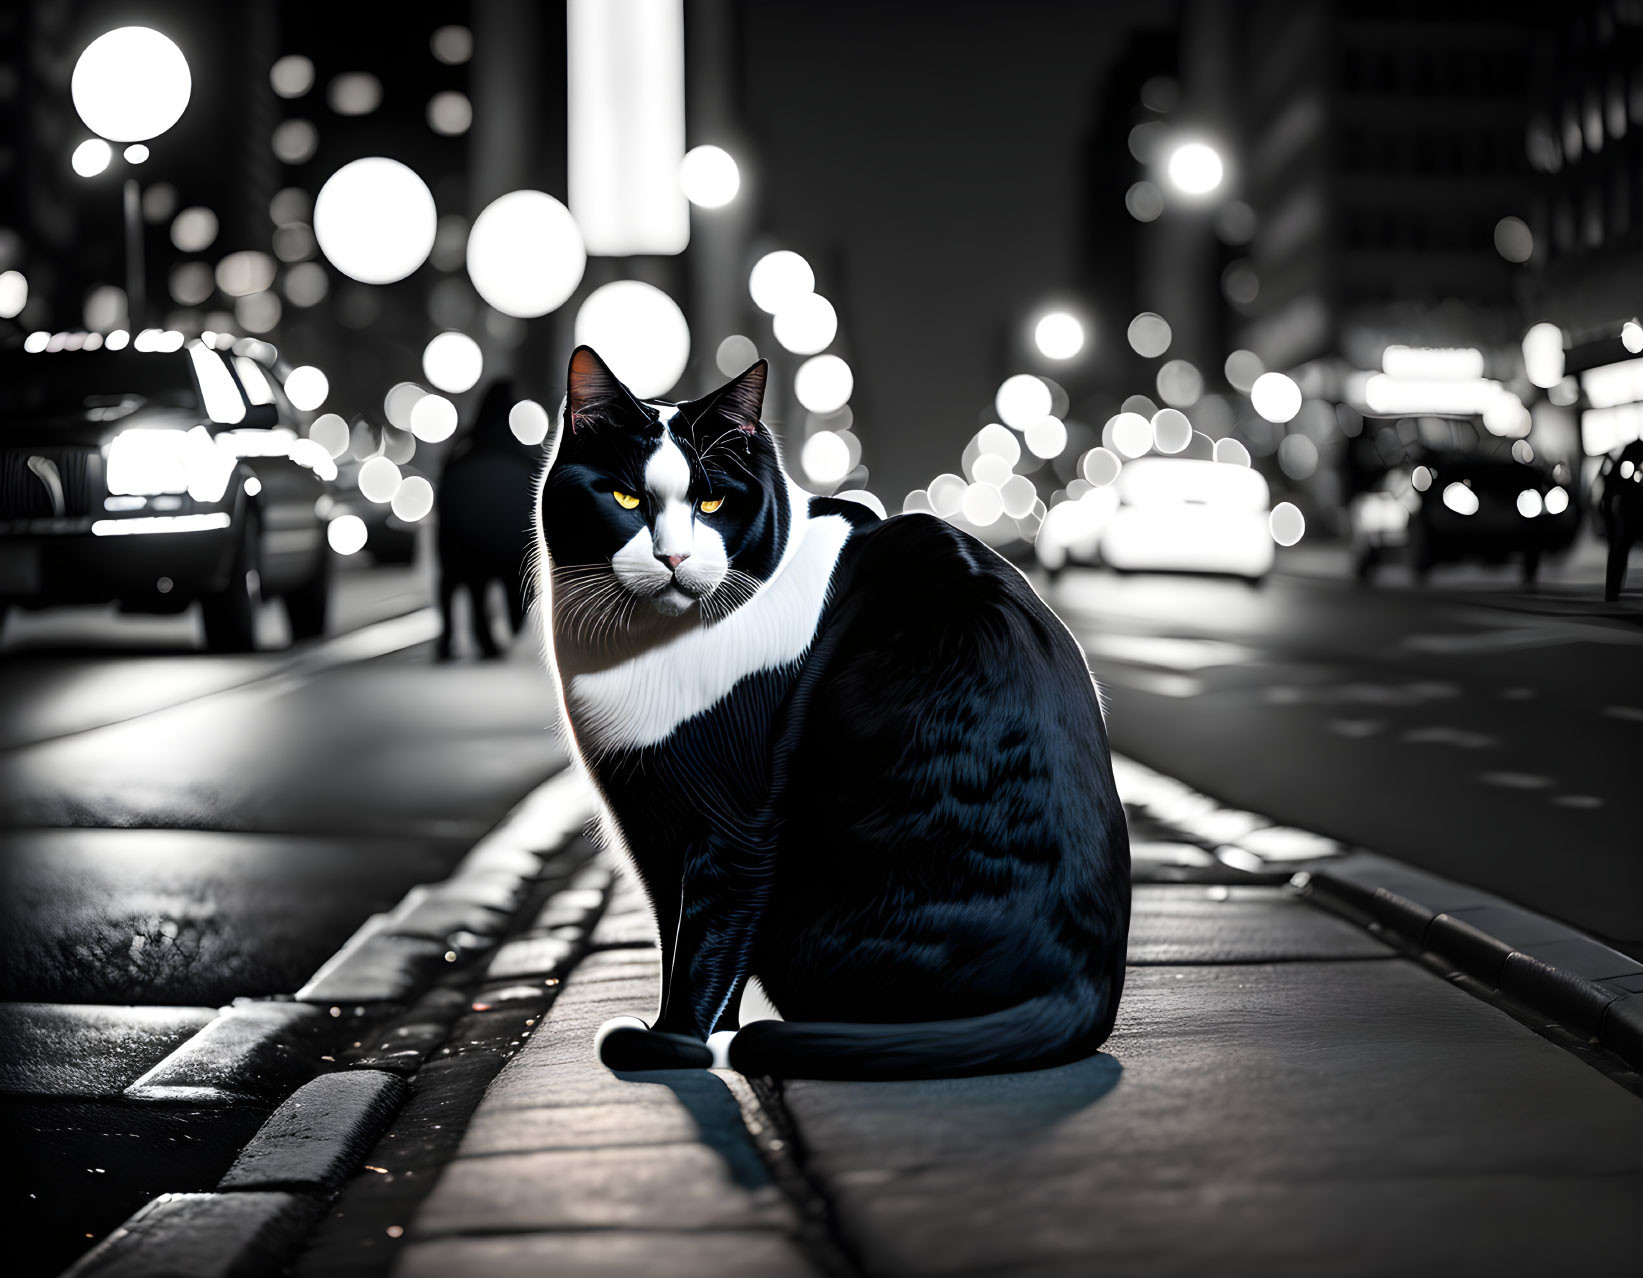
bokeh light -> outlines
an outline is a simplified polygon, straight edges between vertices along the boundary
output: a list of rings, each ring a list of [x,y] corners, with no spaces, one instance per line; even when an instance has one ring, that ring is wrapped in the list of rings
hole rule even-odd
[[[469,61],[473,52],[473,38],[469,29],[460,25],[446,25],[435,30],[430,39],[430,50],[437,60],[448,65],[460,65]]]
[[[1287,547],[1295,545],[1302,539],[1305,529],[1305,519],[1298,507],[1292,503],[1285,501],[1277,504],[1271,511],[1268,518],[1269,529],[1274,542],[1280,546]]]
[[[583,236],[568,208],[554,197],[540,191],[518,190],[497,198],[475,220],[466,246],[467,271],[481,297],[499,312],[518,318],[533,318],[560,307],[573,293],[583,278],[587,257]]]
[[[170,227],[170,238],[175,248],[186,253],[201,252],[214,242],[218,234],[219,224],[215,213],[208,208],[195,206],[183,210],[177,214]]]
[[[371,113],[380,105],[382,98],[382,84],[376,76],[366,72],[349,72],[334,76],[327,88],[327,102],[333,112],[343,116],[359,116]]]
[[[321,370],[311,365],[304,365],[291,370],[285,380],[286,394],[294,406],[303,411],[311,411],[320,407],[324,402],[329,392],[329,381]]]
[[[216,285],[229,297],[242,297],[266,291],[274,281],[276,269],[274,261],[266,254],[253,250],[242,250],[227,255],[218,262],[215,272]]]
[[[1170,182],[1182,193],[1195,196],[1209,194],[1220,186],[1224,171],[1222,159],[1214,148],[1203,142],[1186,142],[1174,148],[1167,160],[1166,169]]]
[[[426,118],[431,130],[443,136],[458,136],[468,131],[472,124],[473,114],[471,102],[466,95],[455,91],[443,91],[430,98],[426,110]]]
[[[1062,420],[1052,415],[1048,415],[1026,428],[1024,440],[1030,453],[1036,457],[1047,460],[1058,456],[1065,450],[1068,440],[1068,433]]]
[[[377,504],[386,504],[390,502],[402,482],[402,477],[399,467],[386,456],[374,456],[361,463],[357,477],[359,492],[368,500]]]
[[[329,456],[334,459],[339,458],[347,451],[350,441],[350,434],[347,422],[337,413],[325,413],[315,419],[309,429],[309,438],[324,448]]]
[[[1182,359],[1171,359],[1160,368],[1156,377],[1156,384],[1160,397],[1166,405],[1177,409],[1190,407],[1201,398],[1203,390],[1203,378],[1194,364]]]
[[[680,182],[685,195],[692,204],[709,209],[722,207],[735,198],[740,186],[740,174],[735,160],[728,152],[715,145],[700,145],[685,153],[680,165]]]
[[[1317,446],[1309,436],[1299,433],[1286,435],[1278,446],[1277,455],[1280,468],[1288,478],[1299,482],[1308,478],[1317,470],[1319,456]]]
[[[526,399],[518,402],[510,410],[508,419],[511,432],[523,445],[534,446],[542,443],[550,429],[551,421],[547,410],[538,402]]]
[[[1638,320],[1634,319],[1625,322],[1622,326],[1620,335],[1623,347],[1631,354],[1643,354],[1643,326]]]
[[[1066,311],[1053,311],[1039,318],[1034,328],[1034,342],[1039,352],[1046,358],[1059,361],[1073,358],[1083,349],[1085,342],[1084,326],[1077,317]]]
[[[112,149],[107,142],[98,137],[81,142],[73,151],[70,162],[74,172],[81,177],[92,177],[104,172],[112,161]]]
[[[933,512],[945,519],[959,512],[968,485],[961,476],[950,473],[943,473],[932,480],[927,491]]]
[[[275,61],[270,70],[270,83],[276,95],[284,99],[299,98],[312,88],[315,77],[314,65],[307,56],[293,54],[284,56]]]
[[[1564,339],[1562,331],[1554,323],[1542,322],[1534,325],[1526,333],[1521,343],[1525,372],[1531,383],[1540,388],[1549,389],[1562,381],[1564,376]]]
[[[412,475],[403,479],[391,499],[391,509],[393,514],[406,523],[416,523],[432,511],[435,498],[434,489],[429,480],[419,475]]]
[[[1088,452],[1083,459],[1079,468],[1080,475],[1093,486],[1100,487],[1114,483],[1122,469],[1122,462],[1116,453],[1104,447],[1096,447]]]
[[[1126,331],[1127,340],[1134,351],[1145,358],[1155,358],[1166,352],[1173,337],[1170,326],[1164,318],[1154,312],[1141,312],[1131,319]]]
[[[819,355],[805,361],[795,374],[794,391],[801,405],[813,413],[824,414],[835,412],[847,403],[854,389],[853,374],[848,364],[836,355]]]
[[[277,159],[288,165],[300,165],[311,159],[318,149],[318,133],[313,124],[306,119],[291,119],[283,122],[276,127],[270,138],[270,147]]]
[[[1493,237],[1497,252],[1508,261],[1521,264],[1528,261],[1533,256],[1534,244],[1532,232],[1523,220],[1515,216],[1508,216],[1500,219],[1494,228]]]
[[[433,196],[421,178],[405,165],[385,157],[367,157],[342,166],[323,185],[314,204],[314,231],[321,251],[336,268],[351,278],[366,284],[387,284],[407,277],[426,260],[433,246],[437,217]]]
[[[411,415],[416,405],[427,393],[423,388],[413,382],[400,382],[391,387],[384,399],[384,413],[389,423],[402,430],[411,430]]]
[[[1036,488],[1030,479],[1022,475],[1015,475],[1008,478],[999,489],[1004,513],[1013,518],[1023,518],[1031,513],[1037,498]]]
[[[1175,454],[1185,451],[1192,439],[1192,425],[1187,416],[1176,408],[1168,407],[1159,410],[1151,419],[1154,442],[1159,451],[1168,454]]]
[[[1265,370],[1264,365],[1258,356],[1249,350],[1237,349],[1227,356],[1224,365],[1224,374],[1229,385],[1235,389],[1246,394],[1250,392],[1255,382]]]
[[[450,438],[458,424],[458,415],[452,401],[442,395],[426,394],[419,398],[410,411],[410,430],[417,439],[430,443],[438,443]]]
[[[14,318],[23,310],[27,303],[28,295],[28,285],[26,277],[18,270],[8,270],[0,274],[0,318]]]
[[[1256,379],[1250,391],[1251,401],[1257,413],[1266,420],[1275,424],[1287,423],[1299,413],[1302,403],[1302,394],[1297,384],[1286,375],[1276,372],[1266,372]]]
[[[423,371],[428,381],[439,389],[453,393],[461,393],[470,389],[478,382],[483,370],[483,355],[478,343],[466,334],[459,332],[444,332],[431,339],[424,350],[422,358]]]
[[[1051,413],[1053,405],[1052,392],[1043,380],[1029,374],[1016,374],[1006,379],[999,387],[995,396],[995,407],[1002,421],[1008,426],[1022,431]]]
[[[999,489],[990,484],[977,482],[968,486],[964,493],[960,508],[963,517],[977,527],[987,527],[996,522],[1004,512],[1003,498]]]
[[[690,338],[688,323],[676,302],[658,288],[637,280],[616,280],[595,290],[581,304],[574,323],[575,342],[594,348],[623,382],[640,398],[659,396],[671,389],[683,374],[689,358]]]
[[[94,133],[115,142],[140,142],[159,136],[176,123],[186,109],[191,93],[191,75],[185,58],[176,44],[159,32],[139,25],[114,29],[91,42],[77,60],[71,79],[71,96],[79,116]]]
[[[806,440],[801,451],[801,466],[807,478],[817,485],[832,485],[842,480],[850,469],[850,452],[847,443],[835,432],[822,429]]]
[[[1127,190],[1125,197],[1126,208],[1132,217],[1141,222],[1153,222],[1163,213],[1164,201],[1161,190],[1151,181],[1142,180],[1135,183]]]
[[[715,364],[719,372],[727,377],[733,377],[744,371],[759,359],[757,348],[752,339],[740,334],[733,334],[723,339],[716,350]]]
[[[1152,426],[1148,418],[1134,412],[1121,412],[1110,419],[1112,445],[1121,456],[1133,459],[1141,456],[1150,450],[1154,442]]]
[[[327,541],[332,550],[341,555],[351,555],[363,549],[368,539],[368,531],[362,519],[355,515],[347,514],[331,520],[327,528]]]
[[[835,338],[838,325],[835,308],[826,298],[814,293],[809,293],[792,301],[775,314],[773,330],[779,343],[790,352],[802,355],[811,355],[823,351]]]
[[[787,306],[814,291],[815,281],[813,270],[803,256],[789,250],[778,250],[761,257],[750,272],[748,286],[751,299],[763,310],[774,316]]]
[[[198,261],[178,263],[171,271],[169,285],[172,297],[181,305],[194,306],[202,304],[209,299],[216,287],[212,270],[206,263]]]

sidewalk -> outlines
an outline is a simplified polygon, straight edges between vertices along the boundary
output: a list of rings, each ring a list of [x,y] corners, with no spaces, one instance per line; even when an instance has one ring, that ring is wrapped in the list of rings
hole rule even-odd
[[[1586,1038],[1631,1043],[1643,968],[1562,930],[1543,935],[1475,892],[1421,915],[1420,895],[1462,889],[1216,805],[1129,763],[1120,768],[1137,852],[1129,979],[1117,1029],[1101,1056],[1056,1070],[979,1079],[883,1084],[748,1081],[733,1073],[687,1072],[616,1078],[592,1057],[593,1032],[607,1016],[654,1007],[658,970],[639,893],[619,882],[583,956],[562,983],[508,968],[516,988],[558,993],[484,1092],[459,1138],[434,1139],[428,1119],[455,1094],[451,1074],[416,1076],[415,1097],[336,1203],[295,1273],[608,1275],[967,1274],[1527,1274],[1637,1272],[1643,1248],[1643,1107],[1636,1073]],[[1495,953],[1477,937],[1503,948],[1495,972],[1517,960],[1580,994],[1590,1026],[1503,1006],[1491,982],[1461,975]],[[405,1180],[431,1161],[442,1168],[430,1192]]]

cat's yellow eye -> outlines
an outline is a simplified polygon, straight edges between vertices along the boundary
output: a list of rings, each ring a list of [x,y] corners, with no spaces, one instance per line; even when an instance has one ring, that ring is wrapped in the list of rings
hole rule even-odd
[[[725,498],[718,498],[702,501],[699,505],[699,511],[704,514],[711,514],[717,511],[723,504]]]
[[[620,507],[630,510],[636,508],[639,504],[639,498],[618,490],[611,493],[613,497]]]

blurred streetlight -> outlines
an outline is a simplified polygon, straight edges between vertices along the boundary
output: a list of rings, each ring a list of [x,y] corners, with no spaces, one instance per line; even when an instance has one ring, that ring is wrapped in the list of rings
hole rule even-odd
[[[1224,164],[1218,152],[1206,143],[1194,141],[1181,143],[1170,152],[1166,166],[1166,173],[1172,185],[1181,193],[1192,196],[1208,195],[1220,187],[1224,174]]]
[[[84,124],[101,139],[128,144],[123,156],[132,166],[147,160],[149,152],[144,143],[164,133],[180,119],[191,97],[191,76],[186,59],[173,41],[149,27],[131,26],[111,30],[91,42],[78,58],[71,79],[71,98]],[[127,177],[122,189],[126,250],[128,323],[133,330],[145,322],[146,304],[142,247],[141,192],[136,177]],[[107,141],[81,143],[74,153],[73,169],[82,176],[91,177],[105,170],[113,156]]]
[[[1039,352],[1046,358],[1061,361],[1071,359],[1083,349],[1086,337],[1083,324],[1073,315],[1064,311],[1054,311],[1041,316],[1034,328],[1034,342]]]
[[[722,207],[735,198],[740,186],[739,169],[733,157],[722,148],[712,145],[700,145],[687,152],[680,165],[680,181],[686,196],[692,204],[709,209]]]

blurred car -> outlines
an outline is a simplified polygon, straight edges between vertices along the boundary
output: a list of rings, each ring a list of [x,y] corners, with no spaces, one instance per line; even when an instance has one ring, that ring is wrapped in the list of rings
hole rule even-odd
[[[262,596],[279,596],[298,639],[324,633],[332,563],[326,535],[333,467],[322,447],[299,437],[297,417],[271,364],[256,357],[263,344],[231,350],[174,336],[163,349],[0,350],[0,609],[115,602],[126,612],[177,613],[198,601],[210,649],[247,652],[255,646],[255,619]]]
[[[1394,467],[1348,505],[1348,517],[1355,575],[1369,581],[1378,565],[1391,556],[1404,555],[1417,578],[1424,578],[1437,563],[1464,560],[1498,563],[1517,557],[1524,582],[1535,580],[1543,555],[1567,549],[1577,533],[1579,513],[1570,487],[1544,465],[1507,456],[1454,452],[1428,454],[1423,460]]]
[[[1223,462],[1148,455],[1125,463],[1111,488],[1117,495],[1103,521],[1098,538],[1100,560],[1118,571],[1167,571],[1229,575],[1259,583],[1275,564],[1275,545],[1270,525],[1270,492],[1264,476],[1249,467]]]

